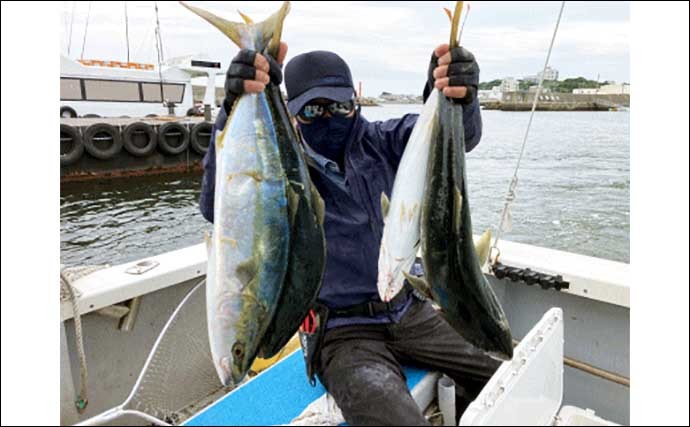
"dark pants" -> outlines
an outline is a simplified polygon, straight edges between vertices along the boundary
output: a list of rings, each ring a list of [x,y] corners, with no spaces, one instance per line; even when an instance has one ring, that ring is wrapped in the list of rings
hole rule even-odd
[[[347,422],[351,425],[429,425],[408,390],[402,364],[408,364],[445,373],[456,382],[456,391],[464,390],[457,403],[461,408],[473,400],[500,364],[464,340],[427,301],[415,300],[399,323],[380,325],[357,325],[334,328],[326,331],[321,352],[320,364],[317,368],[318,377],[340,407]]]

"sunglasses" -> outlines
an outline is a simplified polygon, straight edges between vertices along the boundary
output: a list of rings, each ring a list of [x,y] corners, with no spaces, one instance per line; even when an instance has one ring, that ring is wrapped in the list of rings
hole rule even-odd
[[[298,114],[299,118],[306,122],[309,122],[321,117],[328,111],[332,116],[346,116],[354,111],[355,105],[353,99],[345,102],[333,102],[329,104],[321,104],[313,103],[305,105]]]

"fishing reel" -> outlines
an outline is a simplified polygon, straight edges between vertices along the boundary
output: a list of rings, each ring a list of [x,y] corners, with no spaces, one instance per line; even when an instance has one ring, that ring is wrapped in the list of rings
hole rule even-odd
[[[496,278],[501,279],[507,278],[514,282],[523,282],[530,286],[538,284],[543,290],[554,289],[558,291],[562,289],[569,289],[570,282],[564,280],[562,275],[552,275],[534,271],[529,268],[523,268],[507,266],[496,261],[491,268]]]

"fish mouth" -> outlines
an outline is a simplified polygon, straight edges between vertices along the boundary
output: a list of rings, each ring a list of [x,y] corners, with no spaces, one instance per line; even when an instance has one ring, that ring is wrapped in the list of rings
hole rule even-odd
[[[230,356],[223,357],[217,364],[216,368],[220,381],[224,387],[233,387],[239,385],[245,377],[248,370],[247,369],[243,370],[232,362],[232,357]]]
[[[387,273],[379,274],[378,287],[380,299],[384,302],[389,302],[402,288],[402,284],[404,281],[402,270],[404,262],[396,261],[395,264],[395,268]],[[396,286],[399,282],[400,286]]]
[[[391,283],[393,278],[392,274],[388,273],[379,274],[378,281],[378,288],[380,299],[386,303],[386,296],[390,293]]]
[[[229,356],[224,356],[226,357],[221,358],[216,365],[216,369],[220,380],[224,387],[234,386],[236,383],[233,378],[232,372],[234,368],[231,364]]]
[[[246,375],[249,370],[248,367],[243,368],[236,366],[238,365],[233,365],[231,373],[232,380],[235,385],[237,385],[242,382]]]

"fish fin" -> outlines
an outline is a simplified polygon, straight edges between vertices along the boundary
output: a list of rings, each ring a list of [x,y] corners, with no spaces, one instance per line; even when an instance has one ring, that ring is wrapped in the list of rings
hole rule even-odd
[[[210,252],[212,246],[212,242],[210,233],[207,231],[205,231],[204,234],[204,239],[207,251],[208,252]]]
[[[192,6],[180,1],[180,4],[186,8],[207,21],[220,30],[224,34],[232,40],[235,44],[241,48],[244,47],[242,41],[242,35],[248,33],[248,29],[246,24],[229,21],[197,7]]]
[[[235,270],[238,278],[245,288],[254,278],[257,274],[258,268],[256,260],[254,256],[241,263],[237,265],[236,270]]]
[[[311,188],[313,208],[319,222],[319,224],[323,225],[325,217],[325,204],[323,200],[318,192],[312,184]]]
[[[483,267],[487,260],[489,255],[491,239],[491,229],[487,229],[480,238],[476,240],[474,244],[479,260],[479,264]]]
[[[430,286],[428,284],[424,279],[417,277],[403,271],[404,276],[411,285],[418,291],[427,298],[432,299],[431,290]]]
[[[263,21],[256,23],[250,23],[246,20],[252,21],[247,16],[240,13],[246,23],[229,21],[214,14],[197,7],[192,6],[180,1],[181,5],[207,21],[217,28],[234,42],[239,48],[245,48],[247,44],[251,39],[251,34],[250,27],[258,27],[257,33],[260,37],[254,41],[256,50],[262,52],[266,47],[268,53],[277,58],[284,19],[290,8],[289,2],[285,1],[279,10]]]
[[[388,198],[385,193],[386,192],[382,192],[381,195],[381,201],[380,199],[381,206],[382,218],[386,218],[388,214],[390,206],[390,202]]]
[[[294,223],[300,200],[299,194],[293,190],[291,185],[292,184],[288,183],[287,188],[287,196],[289,220],[291,227]]]
[[[290,7],[289,1],[284,1],[280,9],[265,21],[264,22],[267,27],[267,29],[271,31],[272,37],[266,49],[267,53],[277,60],[280,48],[280,42],[282,34],[282,29],[285,16],[289,13]]]
[[[452,13],[449,9],[444,7],[443,9],[446,13],[448,17],[452,24]]]
[[[453,228],[454,232],[459,234],[462,223],[462,214],[461,216],[463,199],[460,190],[455,185],[454,192],[454,201],[453,224]]]
[[[449,45],[450,50],[459,46],[458,39],[458,33],[460,18],[462,12],[464,1],[457,1],[454,12],[452,16],[451,25],[451,31]]]
[[[238,13],[242,18],[246,24],[254,24],[254,22],[250,17],[243,13],[239,10],[237,10]]]

